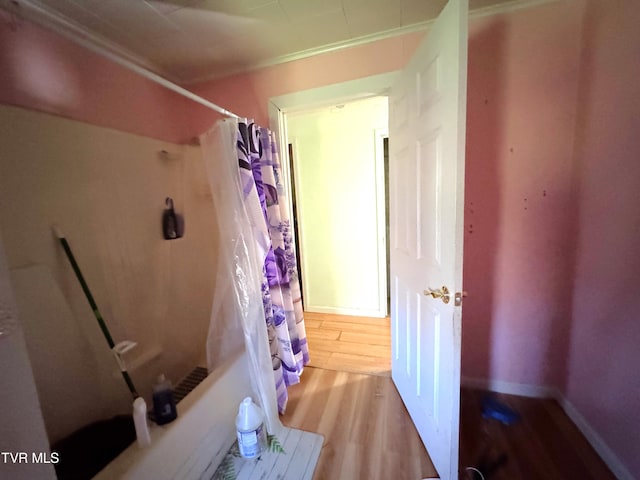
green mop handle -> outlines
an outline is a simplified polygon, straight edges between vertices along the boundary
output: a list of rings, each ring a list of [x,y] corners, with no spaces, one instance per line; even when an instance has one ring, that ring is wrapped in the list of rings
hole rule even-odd
[[[87,284],[75,259],[68,243],[63,233],[56,225],[52,227],[61,244],[86,297],[91,307],[102,332],[111,350],[113,351],[115,344]],[[121,373],[134,399],[139,396],[131,379],[126,369],[121,368]]]

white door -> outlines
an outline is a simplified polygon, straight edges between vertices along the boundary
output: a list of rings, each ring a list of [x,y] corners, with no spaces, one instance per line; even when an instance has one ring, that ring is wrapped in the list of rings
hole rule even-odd
[[[390,101],[390,190],[392,318],[392,377],[441,478],[458,480],[458,449],[461,337],[461,306],[455,306],[455,292],[462,292],[462,263],[467,43],[468,0],[450,0],[430,30],[428,36],[393,86]],[[429,289],[440,290],[444,285],[450,291],[449,302],[425,294]]]

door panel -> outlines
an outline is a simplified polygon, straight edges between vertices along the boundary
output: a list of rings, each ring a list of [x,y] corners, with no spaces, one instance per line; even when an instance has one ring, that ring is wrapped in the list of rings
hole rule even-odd
[[[467,0],[450,0],[424,41],[399,77],[390,97],[390,178],[391,208],[392,344],[393,348],[392,377],[441,478],[457,480],[461,336],[461,306],[454,306],[454,292],[462,290],[462,245],[465,125],[466,107]],[[426,289],[437,289],[446,285],[450,292],[450,303],[423,294]]]
[[[419,196],[417,221],[420,226],[418,232],[418,259],[425,259],[434,262],[434,266],[439,267],[441,262],[440,233],[442,229],[438,187],[442,184],[442,163],[440,129],[429,133],[417,141],[417,172],[418,192]],[[422,219],[433,219],[436,224],[430,224]]]
[[[397,250],[407,255],[410,255],[409,244],[409,234],[408,223],[410,219],[409,212],[404,208],[409,203],[409,190],[404,188],[397,188],[390,184],[391,194],[391,206],[395,208],[389,218],[395,218],[396,220],[392,225],[392,241],[393,249]],[[410,155],[409,148],[404,148],[395,155],[395,162],[399,164],[398,173],[395,181],[401,185],[409,185],[411,181],[410,175]]]

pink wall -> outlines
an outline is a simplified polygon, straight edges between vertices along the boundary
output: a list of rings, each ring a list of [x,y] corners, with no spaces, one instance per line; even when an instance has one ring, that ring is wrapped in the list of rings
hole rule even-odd
[[[637,447],[640,443],[640,375],[636,372],[640,359],[639,291],[640,287],[640,164],[637,160],[640,155],[640,63],[640,5],[633,2],[604,2],[575,0],[472,22],[469,52],[469,77],[465,248],[465,289],[471,292],[464,309],[463,368],[465,375],[510,382],[559,387],[630,473],[640,471]]]
[[[574,2],[559,2],[545,6],[472,21],[469,40],[464,282],[469,295],[463,309],[463,375],[522,384],[563,386],[566,378],[569,307],[566,294],[571,285],[571,222],[573,210],[572,193],[572,156],[582,9]]]
[[[468,376],[535,385],[554,385],[561,389],[629,466],[640,467],[631,452],[638,443],[638,376],[634,368],[640,360],[637,290],[639,286],[638,161],[639,36],[640,7],[620,0],[601,12],[591,0],[571,0],[472,21],[470,29],[465,249],[465,288],[469,293],[464,309],[463,373]],[[0,21],[0,101],[170,141],[182,141],[210,126],[214,115],[61,38],[28,24],[13,33]],[[399,69],[405,64],[423,35],[418,33],[258,70],[189,87],[195,92],[239,114],[268,124],[267,103],[270,97]]]
[[[187,109],[193,109],[192,102],[58,35],[26,21],[19,21],[18,29],[12,30],[6,20],[6,12],[0,9],[0,103],[33,109],[101,126],[177,143],[188,141],[194,134],[187,122]]]
[[[565,293],[571,284],[571,258],[565,254],[570,245],[572,202],[572,140],[574,127],[580,41],[581,9],[577,3],[560,3],[472,21],[469,50],[469,79],[466,214],[465,288],[470,294],[464,309],[463,372],[468,376],[539,385],[564,385],[567,359],[569,305]],[[255,118],[259,123],[268,124],[267,104],[270,97],[399,69],[405,64],[423,35],[413,34],[192,86],[195,92],[241,115]],[[211,122],[206,117],[195,120],[203,125]]]
[[[582,271],[597,269],[588,258],[604,247],[594,232],[584,239],[584,225],[578,225],[578,209],[591,195],[577,179],[574,147],[582,140],[575,138],[576,128],[585,122],[584,85],[587,74],[581,67],[582,50],[589,45],[583,39],[585,1],[574,0],[472,21],[470,26],[465,251],[465,288],[470,294],[464,306],[463,372],[466,376],[540,386],[554,386],[565,392],[625,463],[633,465],[631,451],[637,443],[638,419],[628,423],[624,419],[638,408],[638,375],[631,370],[638,361],[638,323],[631,325],[631,304],[607,310],[591,289],[596,286]],[[404,65],[420,38],[415,34],[402,44],[385,43],[385,52],[360,48],[291,63],[195,86],[194,91],[237,112],[267,125],[267,102],[270,97],[397,69]],[[601,275],[621,274],[607,291],[613,294],[633,294],[627,286],[637,286],[640,264],[630,270],[638,255],[617,256],[617,267],[611,272],[603,261]],[[613,243],[637,254],[630,243],[638,237],[638,225],[606,216],[608,210],[598,209],[603,221],[587,230],[609,229],[606,239],[621,237]],[[604,311],[618,316],[617,329],[605,335],[603,322],[578,305],[586,295]],[[637,97],[637,74],[627,73],[626,90],[622,90],[628,116],[637,104],[628,101]],[[631,203],[638,175],[626,176],[623,167],[615,175],[626,178],[621,198],[616,203]],[[625,56],[612,71],[599,74],[612,80],[637,57],[627,45]],[[615,355],[595,356],[602,348],[596,340],[610,336],[618,342]],[[607,190],[586,203],[596,210],[611,192]],[[589,244],[590,253],[576,253],[576,240]],[[621,36],[618,42],[638,46],[638,40]],[[622,367],[612,379],[608,368],[617,362]],[[615,172],[596,172],[592,178],[593,182]],[[611,122],[609,133],[620,130],[616,122]],[[610,384],[619,394],[600,389]],[[617,148],[638,152],[623,143]],[[626,287],[619,283],[634,278]],[[609,306],[616,303],[606,295]],[[605,138],[604,146],[615,138]],[[627,234],[635,227],[635,236]]]
[[[268,125],[268,102],[269,98],[281,95],[402,69],[425,34],[420,32],[399,37],[394,37],[347,49],[307,58],[221,79],[190,86],[189,88],[197,94],[226,108],[241,116],[251,117],[262,125]],[[203,112],[196,120],[197,130],[211,123],[211,116]]]
[[[219,115],[156,84],[56,34],[23,20],[18,29],[12,30],[4,19],[7,14],[0,9],[0,56],[0,103],[37,110],[93,124],[176,143],[185,143],[211,126]],[[240,115],[252,117],[261,124],[268,125],[267,102],[269,97],[396,70],[404,65],[422,37],[422,32],[391,38],[349,49],[312,57],[218,80],[186,87],[196,93]]]
[[[640,472],[640,372],[640,192],[640,16],[640,3],[628,1],[602,2],[589,1],[585,25],[585,38],[581,69],[576,147],[575,151],[579,209],[575,247],[575,276],[572,299],[571,342],[567,396],[635,476]]]

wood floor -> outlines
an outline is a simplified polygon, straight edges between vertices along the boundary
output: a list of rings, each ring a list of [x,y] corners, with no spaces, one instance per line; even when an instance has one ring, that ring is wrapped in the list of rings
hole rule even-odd
[[[310,366],[326,369],[374,375],[391,376],[391,358],[390,321],[389,317],[381,318],[346,316],[305,312],[305,324],[311,359]]]
[[[286,426],[319,433],[325,436],[325,441],[313,480],[343,479],[347,480],[368,479],[420,480],[437,474],[390,377],[390,334],[389,319],[381,319],[305,313],[312,368],[305,368],[301,384],[290,387],[287,412],[282,419]],[[486,392],[463,388],[461,392],[460,435],[460,480],[479,480],[464,469],[468,466],[480,468],[486,480],[570,480],[576,479],[615,480],[613,475],[555,400],[540,399],[492,394],[521,415],[521,421],[509,426],[482,417],[482,399]],[[496,467],[502,456],[505,461]]]
[[[495,420],[482,418],[482,399],[488,393],[464,388],[461,395],[460,443],[460,466],[461,478],[475,479],[481,477],[463,476],[466,466],[478,467],[483,473],[486,480],[574,480],[615,480],[614,476],[555,400],[530,398],[498,394],[490,394],[520,414],[521,418],[517,423],[507,426]],[[491,473],[491,464],[497,463],[502,455],[506,455],[504,463]]]
[[[325,439],[313,480],[418,480],[435,475],[435,470],[428,455],[390,378],[385,376],[364,375],[348,372],[305,367],[301,384],[290,387],[287,411],[282,420],[286,426],[323,434]]]

